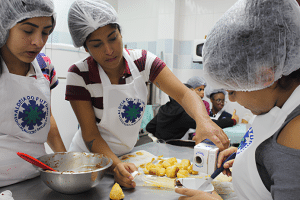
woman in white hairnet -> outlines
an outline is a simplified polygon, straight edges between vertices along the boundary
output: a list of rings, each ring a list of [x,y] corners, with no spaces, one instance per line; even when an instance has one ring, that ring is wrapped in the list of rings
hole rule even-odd
[[[206,82],[204,78],[202,77],[196,76],[194,76],[190,78],[187,82],[191,87],[192,85],[193,90],[197,93],[202,100],[204,104],[208,114],[210,113],[210,107],[208,102],[204,100],[203,101],[205,86],[206,88]]]
[[[220,153],[218,160],[218,167],[222,166],[221,161],[233,152],[237,153],[236,159],[225,163],[226,173],[230,175],[228,168],[232,166],[232,180],[235,192],[239,199],[261,199],[266,200],[271,199],[290,200],[299,199],[300,193],[300,183],[298,178],[300,175],[300,81],[300,8],[295,0],[240,0],[225,13],[211,31],[204,46],[203,63],[207,82],[215,88],[225,88],[228,92],[230,101],[236,101],[257,116],[241,142],[239,148],[230,148]],[[176,189],[176,192],[190,196],[180,199],[213,199],[212,195],[203,192],[192,190]]]
[[[81,151],[102,153],[112,158],[113,164],[110,169],[114,172],[116,180],[123,186],[130,187],[136,186],[129,174],[138,168],[133,164],[121,163],[117,156],[130,152],[136,143],[147,99],[147,89],[145,83],[149,80],[182,105],[189,115],[195,119],[197,127],[196,141],[200,142],[206,138],[210,139],[222,149],[230,144],[225,133],[211,121],[199,97],[181,83],[158,57],[144,50],[129,50],[123,48],[122,37],[117,19],[117,13],[111,5],[101,0],[76,0],[70,8],[68,19],[69,28],[75,47],[83,46],[91,56],[74,64],[69,70],[67,77],[66,99],[69,100],[80,124],[80,129],[75,135],[70,146],[70,151]]]
[[[29,163],[17,156],[16,152],[21,152],[26,153],[34,157],[39,157],[46,154],[44,144],[46,140],[54,152],[61,152],[66,150],[60,136],[54,119],[51,113],[50,100],[50,90],[54,88],[58,83],[55,71],[49,58],[44,54],[39,54],[44,46],[55,25],[55,16],[53,4],[52,0],[2,0],[0,6],[0,74],[0,101],[1,105],[0,126],[0,187],[18,182],[35,177],[39,175],[38,171]]]

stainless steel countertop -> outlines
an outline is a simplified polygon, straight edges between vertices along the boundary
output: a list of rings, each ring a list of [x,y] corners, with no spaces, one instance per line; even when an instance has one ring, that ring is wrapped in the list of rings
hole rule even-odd
[[[86,192],[74,195],[68,195],[62,194],[52,190],[43,183],[39,177],[21,182],[16,184],[0,188],[0,191],[9,190],[12,192],[14,200],[84,200],[82,199],[91,200],[109,200],[109,194],[112,187],[114,183],[114,178],[110,175],[105,175],[100,184],[90,190]],[[156,143],[152,142],[134,148],[132,151],[143,150],[147,151],[157,156],[163,155],[165,157],[175,157],[179,159],[188,159],[192,161],[193,157],[193,148],[187,147],[182,147],[166,144]],[[139,200],[143,197],[143,200],[151,200],[155,199],[160,200],[160,199],[169,200],[176,200],[181,196],[173,191],[146,187],[137,187],[134,189],[123,189],[125,196],[125,200]]]

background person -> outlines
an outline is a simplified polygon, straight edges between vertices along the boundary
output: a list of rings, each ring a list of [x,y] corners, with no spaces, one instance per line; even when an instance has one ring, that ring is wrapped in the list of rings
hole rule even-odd
[[[240,116],[236,115],[236,109],[232,115],[224,110],[225,102],[225,98],[227,93],[225,90],[221,89],[213,89],[212,87],[208,86],[207,87],[205,91],[206,97],[209,98],[212,104],[212,107],[210,111],[209,115],[214,122],[218,124],[221,128],[225,128],[234,126],[235,125],[239,122],[239,117]]]
[[[185,136],[185,135],[190,128],[194,129],[196,128],[196,124],[195,120],[188,115],[181,105],[177,102],[171,97],[169,96],[170,101],[169,101],[165,104],[161,106],[160,107],[158,112],[151,121],[147,124],[146,128],[147,132],[152,133],[156,138],[165,140],[176,139],[180,139]],[[187,84],[184,85],[188,87],[188,88],[193,89],[193,87]]]
[[[300,183],[296,177],[300,177],[300,136],[300,64],[300,8],[295,0],[240,0],[224,14],[211,31],[206,40],[203,57],[204,71],[207,82],[215,88],[225,88],[228,92],[230,101],[235,101],[251,111],[256,117],[243,139],[239,148],[230,148],[220,153],[218,160],[219,167],[222,160],[232,153],[237,152],[235,160],[225,163],[224,168],[233,167],[232,180],[235,192],[239,199],[298,199],[300,194]],[[203,199],[204,195],[200,190],[188,198],[180,199]],[[176,189],[176,192],[183,194],[190,190]],[[204,199],[213,199],[213,195],[209,195]],[[226,174],[230,174],[227,169]]]
[[[51,113],[51,107],[50,103],[51,95],[50,90],[57,86],[58,83],[55,71],[49,58],[43,54],[39,54],[53,30],[55,25],[55,16],[53,2],[50,0],[33,0],[29,1],[13,0],[2,0],[0,7],[0,50],[1,54],[0,61],[0,100],[1,104],[0,127],[0,187],[15,183],[38,176],[39,174],[38,170],[31,164],[18,157],[17,152],[22,152],[35,157],[46,155],[44,143],[47,142],[54,152],[62,152],[66,150],[60,136],[54,119]]]
[[[194,76],[190,78],[187,82],[187,84],[189,84],[200,97],[202,100],[204,104],[208,114],[210,113],[210,106],[208,102],[204,100],[203,99],[204,95],[204,91],[207,84],[206,83],[204,78],[202,77],[196,76]]]
[[[116,12],[110,4],[101,0],[76,0],[70,7],[68,18],[69,28],[75,47],[83,46],[91,56],[74,64],[69,70],[67,77],[66,99],[69,100],[81,127],[75,135],[73,139],[69,150],[101,153],[111,158],[113,162],[111,169],[114,173],[116,182],[127,187],[136,187],[129,172],[137,169],[133,163],[122,163],[117,156],[130,152],[136,143],[147,98],[146,82],[150,80],[163,91],[180,103],[190,116],[196,121],[197,127],[196,141],[200,142],[208,137],[222,149],[229,145],[229,140],[225,133],[211,121],[200,98],[181,83],[158,57],[144,50],[132,50],[124,49]]]

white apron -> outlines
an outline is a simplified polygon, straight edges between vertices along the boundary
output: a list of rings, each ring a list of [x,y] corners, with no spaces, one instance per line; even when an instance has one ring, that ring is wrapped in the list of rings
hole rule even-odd
[[[103,87],[103,115],[101,121],[97,126],[102,137],[115,155],[121,155],[131,151],[136,143],[141,125],[142,119],[145,109],[147,98],[147,90],[145,82],[138,69],[124,48],[123,53],[123,57],[127,60],[133,79],[131,83],[120,85],[112,85],[108,77],[100,65],[99,66],[99,71],[101,80]],[[83,140],[81,129],[79,129],[76,133],[72,141],[69,151],[78,151],[89,152]]]
[[[256,164],[255,156],[255,152],[257,148],[261,143],[275,134],[277,130],[281,127],[285,120],[288,115],[299,105],[300,93],[300,87],[297,88],[286,102],[281,109],[279,107],[275,107],[266,114],[256,116],[254,122],[245,135],[238,149],[236,158],[235,159],[232,171],[233,171],[233,177],[232,181],[233,183],[234,189],[240,200],[248,199],[253,200],[267,200],[272,199],[271,193],[267,190],[262,181],[258,172]]]
[[[1,109],[0,121],[0,187],[11,184],[34,177],[39,175],[38,171],[29,163],[17,156],[16,152],[23,152],[35,157],[39,157],[46,154],[44,144],[47,140],[48,133],[50,129],[50,83],[43,75],[38,63],[36,59],[31,63],[35,69],[37,78],[28,77],[10,74],[4,62],[2,60],[3,72],[0,78],[0,111]]]
[[[224,110],[224,106],[215,116],[211,116],[210,118],[215,120],[219,120],[218,119],[225,109]]]

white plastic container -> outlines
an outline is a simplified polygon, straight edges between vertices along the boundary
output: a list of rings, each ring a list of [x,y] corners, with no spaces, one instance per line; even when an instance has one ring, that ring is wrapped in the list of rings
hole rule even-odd
[[[204,140],[204,141],[200,143],[194,147],[193,167],[193,170],[207,174],[211,174],[215,171],[216,167],[217,159],[219,151],[219,148],[215,145],[209,140]]]

